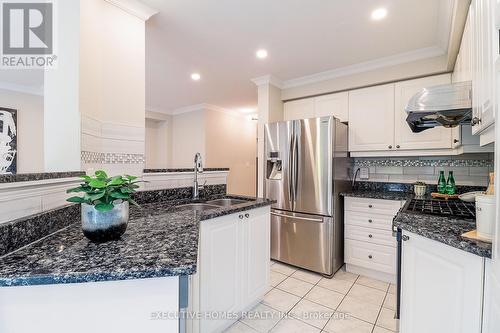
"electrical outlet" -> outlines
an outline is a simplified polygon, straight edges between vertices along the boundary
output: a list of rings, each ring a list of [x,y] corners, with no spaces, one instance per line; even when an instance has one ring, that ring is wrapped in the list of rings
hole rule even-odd
[[[363,167],[365,168],[360,168],[359,178],[363,180],[369,179],[369,168]]]

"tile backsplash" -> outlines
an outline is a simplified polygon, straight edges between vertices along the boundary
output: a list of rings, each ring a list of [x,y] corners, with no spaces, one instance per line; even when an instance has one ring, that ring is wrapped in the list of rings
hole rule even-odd
[[[384,182],[413,183],[417,181],[421,181],[431,184],[436,184],[441,170],[444,170],[446,177],[451,169],[454,173],[455,180],[458,185],[481,186],[488,186],[488,174],[494,171],[494,154],[467,154],[455,156],[392,158],[356,158],[354,161],[355,169],[360,168],[369,168],[369,179],[362,179],[366,181]],[[358,175],[358,180],[361,180]]]

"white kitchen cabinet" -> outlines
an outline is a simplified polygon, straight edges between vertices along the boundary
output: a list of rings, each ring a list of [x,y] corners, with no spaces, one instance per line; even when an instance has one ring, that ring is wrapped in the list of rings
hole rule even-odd
[[[366,198],[346,197],[345,200],[344,238],[346,270],[356,274],[360,274],[388,282],[394,283],[396,275],[396,246],[397,244],[392,232],[392,221],[397,213],[403,205],[403,201],[386,200]]]
[[[302,99],[294,101],[286,102],[284,105],[284,120],[289,120],[304,119],[313,118],[315,117],[314,108],[314,99],[311,98],[307,99]]]
[[[427,149],[451,149],[453,144],[452,139],[453,129],[446,128],[441,126],[426,130],[419,133],[413,133],[408,125],[406,121],[408,115],[405,110],[409,100],[424,88],[438,85],[451,84],[451,74],[445,74],[417,79],[399,82],[395,84],[395,128],[395,140],[394,147],[398,150],[416,150],[424,148]]]
[[[481,333],[482,302],[484,269],[484,259],[480,257],[435,241],[404,231],[404,236],[410,237],[403,243],[402,260],[402,290],[400,333],[441,333],[445,332],[462,333]]]
[[[216,320],[212,318],[202,317],[199,321],[193,320],[189,331],[201,333],[221,332],[237,320],[232,315],[251,308],[261,300],[269,288],[270,236],[270,207],[265,207],[200,222],[200,243],[198,257],[198,269],[192,280],[191,310],[205,314],[229,314],[230,316]]]
[[[284,105],[284,120],[292,120],[313,118],[320,117],[333,116],[337,118],[342,122],[348,122],[348,92],[342,92],[333,94],[287,102]]]
[[[490,259],[486,259],[485,270],[484,302],[483,327],[482,333],[496,333],[500,332],[500,321],[498,317],[500,313],[500,281],[494,271],[494,262]]]
[[[315,117],[334,116],[342,122],[348,122],[348,92],[342,92],[340,93],[331,94],[314,98],[315,108]]]
[[[384,85],[355,90],[349,92],[349,152],[376,151],[386,151],[394,150],[394,84]]]
[[[473,99],[473,134],[479,134],[484,131],[495,122],[495,59],[494,55],[498,52],[498,37],[495,29],[494,14],[493,10],[496,0],[473,0],[470,7],[469,18],[468,16],[471,32],[471,36]]]

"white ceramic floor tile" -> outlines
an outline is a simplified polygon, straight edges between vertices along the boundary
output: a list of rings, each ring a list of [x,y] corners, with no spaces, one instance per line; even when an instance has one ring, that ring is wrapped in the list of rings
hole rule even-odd
[[[345,280],[336,278],[335,277],[331,279],[323,278],[322,278],[318,284],[320,286],[343,294],[347,294],[347,293],[354,283],[354,281]]]
[[[390,286],[388,292],[392,294],[396,294],[396,285],[394,284],[390,284]]]
[[[281,319],[285,315],[263,304],[259,304],[257,307],[252,310],[244,317],[240,320],[246,325],[249,326],[258,332],[265,333],[269,332]]]
[[[274,333],[320,333],[321,330],[307,324],[298,320],[290,318],[286,318],[279,322],[271,332]]]
[[[300,270],[298,270],[292,274],[292,277],[299,279],[303,281],[308,282],[314,284],[318,283],[321,279],[323,277],[319,274],[299,269]]]
[[[284,274],[288,276],[294,273],[297,269],[293,267],[282,263],[276,262],[271,266],[271,270]]]
[[[382,309],[378,318],[376,325],[390,330],[392,331],[396,331],[397,326],[397,322],[394,318],[395,314],[395,311],[390,309],[382,308]]]
[[[270,306],[271,308],[287,313],[301,298],[281,290],[275,288],[265,295],[263,302],[264,304]]]
[[[339,307],[337,311],[349,314],[349,315],[368,322],[374,324],[376,322],[381,306],[377,306],[363,301],[357,298],[346,296]]]
[[[336,278],[342,280],[351,281],[353,282],[360,276],[349,272],[347,272],[343,269],[341,269],[333,276]]]
[[[356,283],[349,291],[348,296],[354,297],[364,302],[372,304],[379,306],[383,304],[386,293],[380,290],[360,285]]]
[[[342,301],[345,295],[319,286],[315,286],[304,298],[313,302],[318,303],[331,309],[336,310]]]
[[[312,289],[314,285],[310,283],[291,277],[289,277],[277,286],[277,288],[295,295],[301,297],[305,295]]]
[[[348,315],[346,316],[337,313],[330,320],[324,328],[324,332],[333,333],[371,333],[374,326],[371,324]]]
[[[383,307],[393,310],[396,310],[396,295],[388,293],[383,304]]]
[[[290,312],[289,314],[294,317],[304,322],[321,330],[332,316],[334,312],[334,310],[328,308],[313,302],[309,301],[303,298]]]
[[[287,275],[277,272],[271,270],[270,275],[270,282],[273,287],[275,287],[282,282],[287,278]]]
[[[360,276],[356,282],[356,283],[383,291],[383,292],[387,292],[387,291],[389,287],[389,283],[373,279],[368,277],[362,276]]]
[[[373,331],[372,333],[393,333],[393,332],[384,328],[383,328],[376,326]]]
[[[228,329],[225,331],[223,332],[226,333],[255,333],[259,331],[257,331],[243,323],[238,321]]]

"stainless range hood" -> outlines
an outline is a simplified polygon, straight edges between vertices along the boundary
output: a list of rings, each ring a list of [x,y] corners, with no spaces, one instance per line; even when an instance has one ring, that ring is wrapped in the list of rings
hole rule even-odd
[[[452,84],[435,86],[424,89],[411,98],[406,108],[407,115],[407,122],[413,132],[417,133],[436,126],[455,127],[462,124],[469,124],[472,117],[472,85],[470,81]]]

